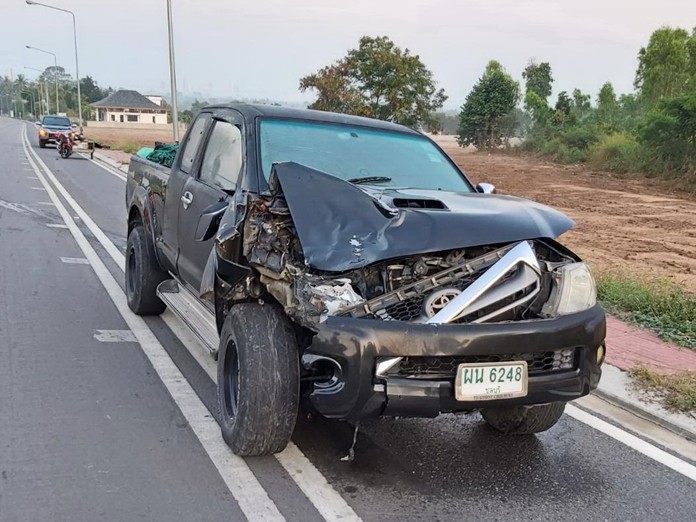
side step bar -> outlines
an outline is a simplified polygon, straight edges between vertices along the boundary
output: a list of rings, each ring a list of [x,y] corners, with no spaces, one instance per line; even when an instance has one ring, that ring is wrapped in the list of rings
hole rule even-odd
[[[173,278],[160,283],[157,289],[157,295],[182,321],[200,340],[216,358],[218,352],[219,338],[214,313],[208,308],[189,290]]]

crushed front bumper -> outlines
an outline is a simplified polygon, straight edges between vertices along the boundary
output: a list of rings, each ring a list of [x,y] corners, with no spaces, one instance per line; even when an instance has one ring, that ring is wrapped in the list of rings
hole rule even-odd
[[[330,381],[314,384],[309,398],[317,411],[326,417],[355,420],[383,415],[433,417],[443,412],[468,411],[496,405],[538,404],[576,399],[589,393],[599,382],[601,371],[597,358],[597,348],[604,344],[606,325],[604,311],[597,305],[585,311],[552,319],[485,324],[437,325],[336,317],[328,318],[303,354],[302,362],[306,368],[320,361],[334,367],[334,376]],[[530,374],[528,381],[528,394],[521,398],[473,402],[459,402],[454,397],[454,379],[436,379],[375,375],[377,360],[389,357],[441,357],[502,356],[507,360],[524,359],[523,354],[558,351],[562,349],[573,349],[574,360],[571,368],[546,374]]]

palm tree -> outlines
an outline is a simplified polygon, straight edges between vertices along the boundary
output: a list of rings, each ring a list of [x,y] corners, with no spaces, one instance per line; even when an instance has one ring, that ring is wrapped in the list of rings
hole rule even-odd
[[[16,88],[21,90],[22,88],[26,87],[28,82],[27,81],[26,77],[22,73],[18,74],[15,80],[15,86]]]

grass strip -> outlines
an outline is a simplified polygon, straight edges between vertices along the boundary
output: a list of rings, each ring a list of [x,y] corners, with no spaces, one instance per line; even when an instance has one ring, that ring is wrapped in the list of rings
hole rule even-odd
[[[696,350],[696,298],[670,282],[664,281],[648,283],[631,279],[625,276],[604,274],[597,277],[598,298],[607,311],[621,318],[653,331],[663,340],[673,342],[680,346]]]

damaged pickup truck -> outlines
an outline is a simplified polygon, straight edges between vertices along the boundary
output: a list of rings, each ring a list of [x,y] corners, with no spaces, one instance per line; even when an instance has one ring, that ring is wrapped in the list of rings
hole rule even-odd
[[[547,430],[559,420],[567,402],[587,394],[598,385],[605,352],[605,315],[596,302],[595,283],[587,265],[555,239],[575,224],[564,215],[548,207],[519,198],[497,194],[490,184],[474,186],[434,142],[416,131],[391,123],[330,113],[239,104],[202,109],[184,137],[171,170],[134,155],[127,181],[128,236],[126,274],[127,301],[135,314],[160,314],[168,305],[196,333],[218,361],[219,420],[224,438],[237,455],[258,455],[281,451],[290,440],[301,400],[325,417],[355,421],[382,416],[433,417],[446,412],[479,413],[492,427],[504,433],[529,434]]]

